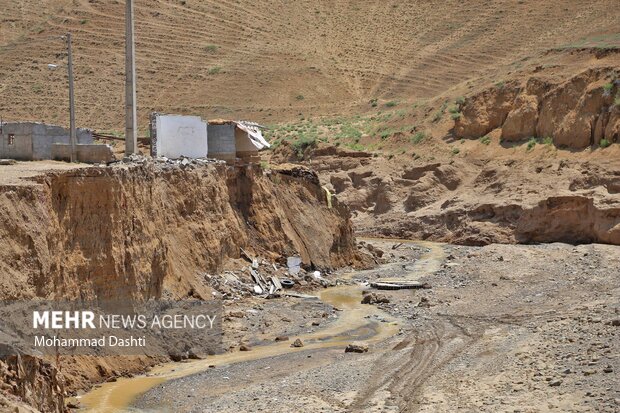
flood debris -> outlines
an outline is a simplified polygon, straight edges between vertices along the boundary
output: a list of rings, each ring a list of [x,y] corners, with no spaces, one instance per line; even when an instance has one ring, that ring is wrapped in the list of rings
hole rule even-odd
[[[363,353],[368,352],[368,345],[364,343],[360,342],[353,342],[348,345],[345,349],[345,353],[353,352],[356,353]]]
[[[370,287],[382,290],[388,290],[411,289],[427,289],[432,288],[430,284],[412,280],[407,280],[403,279],[402,281],[382,280],[378,280],[370,283]]]
[[[364,291],[364,295],[361,301],[361,304],[370,304],[385,303],[389,303],[390,301],[388,297],[382,294],[379,294],[371,292]]]
[[[288,271],[289,275],[297,275],[300,271],[302,262],[301,257],[297,256],[292,256],[287,258],[287,263]]]

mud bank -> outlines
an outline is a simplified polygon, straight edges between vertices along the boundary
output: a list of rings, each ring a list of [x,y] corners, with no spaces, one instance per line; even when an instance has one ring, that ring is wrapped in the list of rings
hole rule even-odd
[[[333,147],[319,148],[308,154],[307,164],[318,172],[322,183],[351,208],[357,234],[438,241],[469,245],[505,244],[545,242],[587,243],[592,242],[620,245],[620,171],[617,161],[593,155],[561,153],[551,145],[537,148],[531,159],[520,159],[516,149],[498,153],[496,160],[475,157],[427,160],[402,158],[387,162],[382,158],[363,153],[350,153]]]
[[[20,183],[0,186],[0,237],[7,247],[0,252],[0,270],[4,276],[0,288],[0,299],[101,299],[109,297],[140,300],[152,298],[211,298],[206,275],[222,271],[229,263],[239,261],[241,249],[272,262],[285,262],[287,256],[299,253],[305,266],[324,270],[346,265],[365,266],[365,261],[356,248],[348,209],[333,198],[330,207],[314,173],[303,169],[264,172],[259,166],[235,167],[210,163],[177,166],[147,162],[109,167],[93,167],[49,172]],[[111,375],[129,375],[161,360],[136,357],[132,361],[123,358],[91,359],[84,357],[62,361],[67,383],[60,380],[52,391],[56,395],[68,390],[86,387]],[[32,386],[26,394],[7,389],[43,411],[62,411],[58,397],[46,397],[47,403],[35,404],[48,389],[44,386]]]

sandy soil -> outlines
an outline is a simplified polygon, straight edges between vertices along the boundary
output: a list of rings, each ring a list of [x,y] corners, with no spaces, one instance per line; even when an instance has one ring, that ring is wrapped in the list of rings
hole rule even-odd
[[[387,2],[307,1],[286,2],[270,0],[232,2],[215,0],[193,1],[144,0],[135,3],[137,69],[140,128],[144,134],[149,111],[254,119],[263,123],[314,115],[353,113],[370,109],[369,100],[413,102],[453,90],[457,83],[464,89],[476,84],[481,76],[498,77],[529,63],[528,59],[555,47],[617,47],[620,43],[616,29],[620,20],[616,0],[566,1],[503,0]],[[3,1],[0,24],[0,90],[4,95],[0,108],[5,120],[25,119],[68,124],[65,43],[58,37],[72,31],[75,57],[77,124],[94,128],[123,130],[124,2],[50,0],[45,2],[26,0],[17,2]],[[57,70],[49,70],[47,64],[58,64]]]
[[[389,303],[378,304],[382,310],[399,319],[400,331],[392,337],[370,345],[369,353],[344,353],[345,344],[323,349],[310,348],[239,363],[230,362],[200,373],[161,384],[136,402],[138,408],[161,412],[238,411],[365,411],[426,411],[430,412],[483,411],[535,412],[556,411],[614,412],[620,407],[618,325],[620,317],[618,267],[618,247],[593,244],[577,246],[556,243],[530,246],[492,245],[484,247],[436,246],[406,244],[395,250],[390,249],[393,242],[372,242],[384,250],[393,262],[376,269],[352,274],[356,283],[364,283],[380,277],[410,277],[422,274],[432,289],[374,292],[388,297]],[[431,271],[426,275],[415,263],[420,254],[430,252],[434,262],[424,264]],[[283,310],[290,304],[283,302]]]

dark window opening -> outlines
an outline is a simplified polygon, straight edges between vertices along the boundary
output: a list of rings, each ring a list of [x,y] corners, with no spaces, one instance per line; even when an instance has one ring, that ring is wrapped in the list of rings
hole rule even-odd
[[[13,134],[8,134],[8,145],[14,145],[14,141],[15,135]]]

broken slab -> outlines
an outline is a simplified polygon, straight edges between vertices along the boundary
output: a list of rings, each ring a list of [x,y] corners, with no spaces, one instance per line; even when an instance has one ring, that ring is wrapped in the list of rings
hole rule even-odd
[[[370,286],[373,288],[385,290],[411,289],[419,289],[432,288],[428,283],[423,283],[419,281],[409,280],[381,280],[381,279],[370,283]]]

